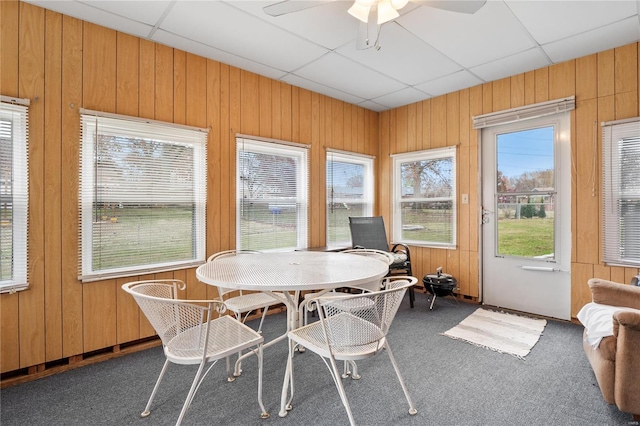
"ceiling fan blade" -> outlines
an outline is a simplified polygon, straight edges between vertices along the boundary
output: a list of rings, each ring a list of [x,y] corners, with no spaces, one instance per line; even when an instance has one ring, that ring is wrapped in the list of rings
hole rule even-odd
[[[263,11],[267,14],[275,17],[290,13],[297,12],[332,2],[337,0],[310,0],[312,1],[304,0],[285,0],[263,7]]]
[[[410,0],[414,3],[439,9],[468,14],[473,14],[485,5],[486,0],[470,0],[466,1],[462,0],[449,1],[443,0]]]

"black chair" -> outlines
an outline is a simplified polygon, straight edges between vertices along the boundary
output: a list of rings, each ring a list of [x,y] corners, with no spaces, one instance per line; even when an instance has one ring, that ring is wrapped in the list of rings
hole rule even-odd
[[[352,241],[352,245],[354,249],[361,248],[381,250],[392,254],[395,260],[390,266],[389,275],[400,275],[413,276],[412,271],[410,253],[409,247],[405,244],[401,243],[392,243],[391,250],[388,242],[383,217],[378,216],[374,217],[349,217],[349,223]],[[409,288],[410,307],[413,308],[415,298],[414,287]]]

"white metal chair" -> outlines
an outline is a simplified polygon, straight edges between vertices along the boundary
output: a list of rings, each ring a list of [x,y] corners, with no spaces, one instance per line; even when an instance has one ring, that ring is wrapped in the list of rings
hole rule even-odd
[[[275,298],[269,294],[261,292],[248,292],[217,286],[220,300],[224,301],[226,306],[229,311],[233,312],[238,320],[244,323],[249,315],[253,312],[262,309],[262,316],[256,332],[262,333],[262,326],[269,308],[274,305],[282,303],[282,301]],[[259,254],[259,251],[247,250],[229,250],[212,254],[207,261],[211,262],[224,257],[231,256],[246,256]],[[239,352],[237,361],[234,368],[234,377],[242,374],[240,357],[243,355]]]
[[[409,406],[409,414],[414,415],[417,411],[405,385],[386,337],[389,329],[407,289],[416,284],[416,277],[395,277],[387,281],[387,288],[383,290],[346,296],[337,296],[331,292],[309,299],[306,304],[315,304],[318,308],[319,320],[289,332],[288,336],[295,344],[303,346],[322,357],[331,374],[347,413],[351,426],[355,423],[336,362],[340,360],[355,361],[372,357],[386,349]],[[293,374],[293,346],[291,344],[286,375],[291,378]],[[293,396],[293,387],[286,409],[290,409]],[[388,395],[388,391],[380,394]],[[281,416],[286,414],[281,412]]]
[[[262,400],[262,377],[263,363],[262,350],[263,336],[231,316],[221,315],[226,309],[225,304],[218,300],[183,300],[177,298],[177,291],[186,287],[183,281],[167,279],[131,282],[123,285],[123,290],[132,295],[162,341],[166,360],[154,387],[148,402],[141,416],[146,418],[150,413],[150,408],[160,384],[170,362],[176,364],[200,364],[176,424],[180,425],[200,385],[208,373],[218,360],[228,357],[242,350],[250,349],[256,353],[258,360],[258,402],[262,411],[261,418],[269,417]],[[227,375],[232,375],[227,361]],[[204,371],[206,363],[211,363],[208,369]]]

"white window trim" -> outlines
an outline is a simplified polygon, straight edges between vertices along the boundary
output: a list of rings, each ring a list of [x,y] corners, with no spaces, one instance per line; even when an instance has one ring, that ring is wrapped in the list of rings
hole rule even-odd
[[[349,163],[362,165],[364,168],[365,183],[364,184],[364,195],[362,201],[365,206],[364,212],[364,216],[372,216],[374,209],[374,184],[375,180],[374,165],[374,161],[375,157],[363,154],[354,153],[340,150],[327,149],[325,167],[328,162],[334,160]],[[328,229],[328,222],[326,239],[328,247],[340,247],[351,244],[351,240],[329,242]],[[327,218],[329,206],[325,204]]]
[[[296,246],[263,251],[289,251],[293,249],[300,249],[308,247],[308,232],[309,174],[308,153],[309,145],[245,135],[236,134],[236,164],[239,163],[241,152],[246,151],[279,155],[297,158],[301,165],[305,165],[297,170],[297,192],[296,197],[300,205],[297,217],[297,227]],[[238,168],[236,166],[236,249],[242,249],[241,218],[242,211],[241,204],[243,186],[241,182]]]
[[[12,160],[13,164],[12,171],[14,177],[13,182],[12,194],[13,228],[12,232],[13,238],[12,246],[13,254],[13,271],[11,280],[0,281],[0,293],[8,292],[12,293],[23,290],[28,289],[28,230],[29,179],[28,134],[28,108],[30,104],[29,99],[20,99],[1,96],[2,107],[0,113],[2,117],[13,118],[17,116],[21,125],[15,127],[15,120],[13,120],[12,135],[13,145]]]
[[[206,201],[207,139],[208,129],[199,128],[133,117],[81,109],[81,136],[79,202],[80,213],[79,230],[80,235],[79,254],[79,279],[84,283],[107,279],[162,272],[195,267],[206,261]],[[93,210],[95,178],[94,161],[96,126],[96,119],[119,120],[119,125],[128,132],[142,132],[149,135],[157,134],[168,140],[193,146],[196,157],[194,162],[193,185],[196,196],[194,234],[198,236],[194,246],[194,256],[190,261],[169,262],[133,267],[114,268],[95,272],[92,267],[93,251]],[[194,143],[194,132],[199,132],[200,143]],[[82,167],[84,163],[93,167]]]
[[[457,169],[456,146],[440,148],[391,155],[393,164],[392,171],[393,198],[392,215],[392,241],[398,241],[415,246],[452,249],[456,249],[457,241]],[[451,157],[453,161],[452,166],[453,183],[452,184],[452,197],[442,198],[442,200],[451,201],[453,213],[452,222],[452,243],[427,242],[420,240],[413,240],[402,238],[401,206],[402,202],[415,201],[432,201],[436,200],[432,198],[427,199],[423,198],[401,198],[402,182],[400,170],[401,163],[443,158],[445,157]]]

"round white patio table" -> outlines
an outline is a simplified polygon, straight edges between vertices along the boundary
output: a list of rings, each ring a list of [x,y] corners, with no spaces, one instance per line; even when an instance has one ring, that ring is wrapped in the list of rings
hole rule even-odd
[[[214,261],[205,263],[197,268],[196,273],[197,279],[206,284],[236,289],[261,291],[266,292],[282,301],[287,307],[288,331],[299,327],[299,308],[298,304],[300,291],[326,291],[341,287],[355,286],[383,278],[388,273],[388,265],[372,257],[346,253],[307,251],[296,251],[294,252],[280,252],[258,253],[254,255],[228,256],[218,258]],[[280,416],[286,416],[288,407],[287,398],[289,383],[293,394],[293,381],[292,372],[286,370],[282,392]]]

